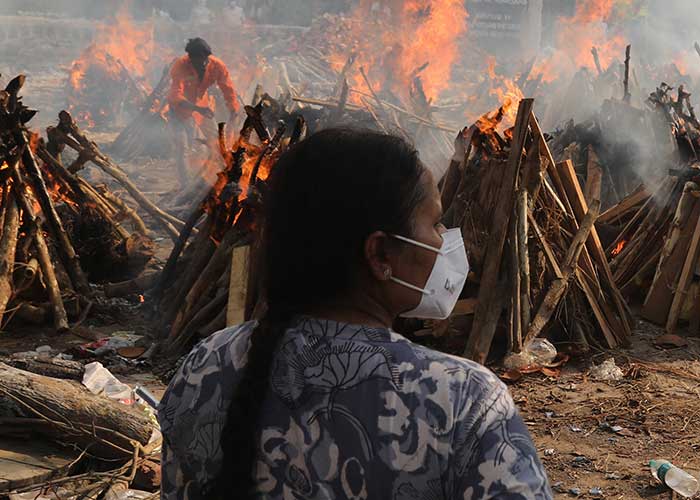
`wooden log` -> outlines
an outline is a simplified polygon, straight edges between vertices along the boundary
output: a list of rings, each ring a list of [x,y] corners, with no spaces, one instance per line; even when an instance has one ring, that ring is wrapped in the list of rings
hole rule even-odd
[[[177,291],[174,297],[164,305],[162,298],[160,301],[165,307],[158,329],[160,334],[166,338],[172,329],[168,328],[175,319],[188,293],[202,271],[209,261],[216,248],[216,247],[210,236],[208,231],[202,230],[194,240],[192,244],[194,252],[189,261],[186,270],[180,279],[174,285]],[[206,226],[211,227],[212,222],[207,218]]]
[[[79,259],[56,211],[33,153],[29,147],[26,135],[23,131],[18,131],[15,135],[15,139],[20,146],[25,148],[22,154],[22,162],[24,169],[28,174],[28,178],[54,240],[67,272],[76,291],[85,296],[91,296],[92,292],[87,279],[80,265]]]
[[[631,99],[630,87],[629,83],[630,69],[630,61],[631,45],[627,45],[626,47],[624,67],[624,94],[623,101],[629,104]]]
[[[525,338],[524,345],[529,345],[541,332],[551,318],[561,299],[564,295],[577,268],[579,258],[592,230],[600,208],[600,201],[593,199],[590,204],[590,208],[581,223],[580,227],[567,252],[562,269],[562,278],[553,281],[534,317]]]
[[[85,370],[84,365],[79,362],[59,359],[21,358],[2,358],[0,361],[12,367],[35,374],[56,379],[82,381]]]
[[[103,188],[100,193],[103,198],[116,207],[125,217],[131,221],[134,230],[141,235],[146,236],[150,234],[144,222],[135,210],[127,205],[123,200],[103,186]]]
[[[57,379],[31,373],[0,363],[0,399],[20,406],[25,413],[32,417],[45,418],[52,420],[51,430],[49,437],[60,435],[63,443],[73,443],[83,448],[88,446],[91,454],[113,458],[132,458],[135,441],[145,446],[150,438],[153,427],[147,416],[138,410],[101,396],[93,394],[76,382]]]
[[[503,175],[503,180],[493,216],[493,230],[489,236],[479,291],[478,304],[470,336],[464,354],[467,357],[483,364],[487,358],[494,335],[500,311],[495,310],[500,303],[496,294],[503,251],[510,218],[513,210],[514,196],[514,191],[523,154],[523,147],[525,142],[534,101],[530,99],[524,99],[520,102],[509,160]]]
[[[46,304],[36,305],[24,302],[17,307],[16,318],[26,323],[37,325],[44,325],[49,320],[51,313],[51,304]]]
[[[510,268],[509,272],[511,284],[510,311],[510,320],[509,328],[510,344],[509,348],[514,352],[521,352],[523,345],[523,323],[521,302],[523,293],[522,290],[523,286],[519,269],[521,261],[519,253],[517,219],[517,215],[511,218],[511,228],[509,232],[509,244],[507,245]],[[529,290],[524,293],[528,295]]]
[[[674,333],[680,316],[682,307],[686,300],[688,290],[697,264],[700,247],[700,217],[697,218],[692,238],[674,295],[673,301],[669,312],[666,324],[666,332],[670,334]]]
[[[608,288],[612,296],[613,301],[622,324],[623,331],[619,332],[623,338],[631,336],[631,325],[633,320],[625,305],[624,300],[614,279],[595,227],[593,227],[586,245],[587,249],[596,265],[604,277]],[[587,203],[576,177],[573,164],[568,160],[555,166],[565,184],[564,187],[567,191],[567,195],[572,205],[577,220],[582,220],[588,208]],[[614,325],[614,318],[609,318]],[[600,180],[596,184],[600,187]],[[597,188],[598,194],[601,189]]]
[[[15,272],[15,281],[16,295],[20,293],[31,286],[39,272],[39,261],[33,257],[27,262],[22,264],[19,273]]]
[[[203,326],[199,330],[199,336],[203,338],[213,334],[225,328],[226,324],[226,309],[224,306],[217,316],[212,319],[209,323]]]
[[[644,185],[640,185],[636,190],[618,203],[601,214],[596,223],[603,224],[611,224],[617,222],[628,214],[633,210],[647,201],[651,195],[651,194]]]
[[[179,258],[192,232],[192,230],[204,213],[204,201],[199,202],[191,209],[190,214],[170,253],[160,277],[154,289],[154,295],[158,301],[165,290],[170,284]],[[211,221],[208,220],[206,229],[202,230],[207,234],[209,233]]]
[[[158,273],[154,272],[147,272],[142,275],[130,280],[114,283],[106,283],[104,286],[104,292],[106,297],[122,297],[127,295],[143,293],[152,287],[158,277]]]
[[[244,322],[246,318],[246,310],[248,286],[249,274],[249,267],[251,246],[249,245],[233,248],[232,256],[227,308],[226,325],[233,326]]]
[[[657,269],[642,308],[642,316],[646,319],[657,324],[665,324],[673,301],[673,291],[677,286],[681,271],[692,240],[695,222],[700,216],[700,203],[693,194],[698,188],[697,184],[691,182],[686,184],[676,209],[670,229],[666,236],[663,247],[660,251],[659,259],[648,259],[654,264],[658,263]]]
[[[0,241],[0,324],[1,326],[7,305],[13,294],[13,274],[17,245],[18,233],[20,221],[19,212],[14,196],[11,191],[5,199],[5,214]],[[7,183],[2,187],[7,188]]]
[[[530,268],[528,242],[528,235],[529,231],[528,222],[528,194],[526,188],[521,188],[518,193],[517,206],[517,219],[516,229],[519,262],[520,288],[520,307],[521,331],[526,332],[530,324],[531,316],[530,291],[531,287],[530,278]]]
[[[52,309],[54,326],[57,332],[61,333],[69,329],[67,316],[50,253],[44,237],[40,222],[35,216],[32,205],[27,200],[22,177],[19,171],[17,161],[12,166],[13,190],[17,203],[23,214],[23,221],[30,229],[37,253],[36,257],[39,262]]]
[[[598,51],[596,47],[592,47],[591,51],[594,61],[598,74],[599,77],[603,75],[603,70],[601,65]]]
[[[171,343],[167,346],[166,355],[176,358],[179,358],[192,342],[198,332],[202,330],[208,330],[207,325],[218,318],[222,311],[224,312],[224,325],[220,329],[226,326],[225,323],[226,305],[228,297],[228,292],[224,289],[220,289],[214,298],[210,300],[208,304],[200,308],[188,323]]]
[[[217,279],[229,263],[234,244],[240,239],[241,235],[238,230],[231,228],[226,234],[197,278],[188,292],[180,310],[171,329],[170,338],[175,338],[185,324],[190,321],[192,317],[196,312],[195,304],[199,302],[202,297],[206,297],[210,288],[215,284]]]

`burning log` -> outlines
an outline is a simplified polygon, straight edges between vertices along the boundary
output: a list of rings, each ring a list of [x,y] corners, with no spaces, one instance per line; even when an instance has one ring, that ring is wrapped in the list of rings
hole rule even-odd
[[[147,240],[138,235],[133,235],[115,219],[120,212],[112,195],[104,197],[85,181],[68,172],[60,161],[61,148],[52,129],[48,131],[48,144],[27,129],[26,123],[35,113],[23,105],[18,94],[25,79],[20,76],[10,82],[0,99],[0,223],[3,230],[0,240],[0,327],[18,321],[41,323],[52,318],[55,330],[61,332],[69,329],[68,317],[84,317],[90,308],[81,309],[93,293],[88,282],[88,275],[95,277],[98,272],[133,272],[150,257]],[[4,315],[11,308],[13,315]],[[113,263],[128,264],[120,267]]]
[[[223,126],[220,127],[219,143],[225,167],[204,200],[194,207],[151,294],[160,305],[161,320],[158,327],[161,338],[161,349],[170,357],[177,357],[189,348],[197,337],[208,334],[225,326],[229,297],[230,275],[248,270],[231,268],[234,249],[249,243],[254,238],[260,197],[264,196],[266,179],[277,158],[286,147],[303,138],[306,128],[305,121],[300,116],[295,119],[295,128],[288,134],[284,123],[280,122],[274,134],[270,134],[262,117],[262,101],[255,106],[246,106],[247,118],[233,147],[227,147]],[[203,217],[197,236],[187,246],[192,230]],[[254,130],[262,146],[257,146],[249,140]]]

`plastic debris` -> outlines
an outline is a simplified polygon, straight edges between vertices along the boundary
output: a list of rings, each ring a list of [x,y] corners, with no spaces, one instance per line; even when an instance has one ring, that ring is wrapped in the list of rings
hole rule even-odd
[[[675,466],[667,460],[651,460],[649,464],[652,475],[659,481],[682,496],[688,498],[695,496],[700,488],[700,486],[697,479],[685,471]]]
[[[523,368],[529,366],[540,366],[549,364],[553,362],[557,355],[557,349],[548,340],[540,338],[536,338],[519,353],[515,353],[508,356],[504,361],[504,366],[507,370]]]
[[[130,405],[134,403],[133,393],[130,387],[122,383],[107,369],[100,362],[94,362],[86,365],[82,383],[86,387],[94,394],[102,394],[109,398],[120,402],[124,404]]]
[[[589,494],[593,496],[599,497],[603,495],[602,489],[597,487],[596,487],[589,489]]]
[[[568,493],[573,496],[580,496],[582,492],[581,491],[579,488],[572,488],[568,490]]]
[[[601,381],[618,381],[623,379],[624,375],[623,371],[615,364],[614,358],[609,358],[599,365],[595,365],[590,369],[590,374],[593,379]]]
[[[555,454],[555,449],[551,449],[545,449],[544,452],[545,456],[551,456]]]

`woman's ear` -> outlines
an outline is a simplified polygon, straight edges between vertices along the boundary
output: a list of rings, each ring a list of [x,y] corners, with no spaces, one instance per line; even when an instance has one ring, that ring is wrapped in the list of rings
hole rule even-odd
[[[369,235],[365,241],[364,250],[364,255],[369,267],[371,273],[374,278],[381,281],[386,281],[390,279],[392,275],[392,269],[389,256],[390,250],[390,238],[384,231],[375,231]]]

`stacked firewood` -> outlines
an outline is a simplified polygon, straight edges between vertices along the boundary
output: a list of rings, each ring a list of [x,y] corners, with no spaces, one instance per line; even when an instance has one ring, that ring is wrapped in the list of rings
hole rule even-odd
[[[90,310],[92,291],[89,281],[111,278],[103,272],[130,269],[135,273],[139,273],[152,255],[150,239],[146,237],[144,224],[135,212],[105,186],[93,186],[75,175],[61,163],[56,132],[62,127],[49,127],[46,142],[28,129],[27,124],[37,111],[25,107],[19,94],[26,77],[20,75],[12,80],[0,95],[0,222],[0,324],[3,328],[14,319],[42,324],[51,318],[56,331],[68,330],[68,317],[84,318]],[[134,232],[128,230],[121,221],[130,221]]]
[[[474,306],[465,309],[474,315],[465,355],[482,363],[486,360],[497,330],[508,336],[508,348],[515,353],[521,352],[538,336],[542,334],[575,343],[584,348],[590,346],[610,348],[623,344],[631,333],[631,316],[614,281],[594,224],[600,209],[602,171],[593,154],[589,158],[587,183],[582,189],[570,161],[555,162],[532,110],[533,99],[525,99],[520,103],[515,127],[502,136],[495,130],[504,112],[484,117],[463,133],[468,145],[463,163],[453,162],[443,185],[443,204],[446,210],[446,224],[450,227],[461,226],[474,272],[469,279],[477,287],[468,286],[463,303],[470,300]]]
[[[624,293],[643,302],[642,315],[645,319],[664,326],[669,333],[675,332],[680,318],[690,319],[694,331],[700,331],[700,305],[697,298],[699,291],[695,280],[700,242],[700,217],[698,151],[700,147],[700,127],[688,94],[681,85],[677,90],[663,83],[649,98],[649,102],[667,123],[664,135],[671,140],[676,152],[666,163],[674,161],[680,168],[669,169],[667,176],[659,181],[655,190],[641,187],[604,214],[600,222],[618,226],[618,235],[607,248],[615,281]]]
[[[217,180],[206,196],[196,203],[171,253],[155,287],[150,293],[159,305],[161,349],[170,357],[178,357],[188,350],[198,339],[251,316],[256,308],[264,307],[264,302],[257,303],[259,298],[255,280],[248,279],[250,269],[254,264],[255,257],[254,232],[257,227],[258,209],[265,192],[265,182],[277,158],[287,147],[303,138],[307,131],[304,119],[299,115],[292,129],[280,121],[272,134],[262,118],[263,105],[261,100],[258,106],[245,106],[247,116],[239,135],[232,147],[227,145],[224,123],[219,125],[219,146],[226,167],[218,174]],[[188,245],[194,228],[199,230]]]

